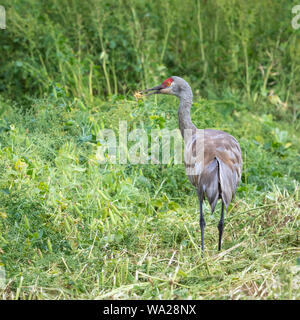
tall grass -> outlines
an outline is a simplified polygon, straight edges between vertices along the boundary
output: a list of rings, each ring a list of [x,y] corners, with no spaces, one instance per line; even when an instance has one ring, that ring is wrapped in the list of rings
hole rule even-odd
[[[291,29],[293,1],[247,0],[185,0],[146,1],[140,0],[114,1],[98,0],[11,1],[3,0],[7,15],[7,29],[0,31],[0,268],[6,272],[6,283],[0,282],[0,297],[4,299],[191,299],[299,299],[299,215],[300,145],[299,99],[300,31]],[[177,128],[177,101],[160,96],[143,101],[133,100],[132,91],[158,83],[171,74],[182,76],[192,84],[195,96],[191,117],[198,128],[217,128],[233,134],[240,141],[244,163],[242,180],[225,219],[224,244],[221,252],[217,251],[217,227],[220,205],[213,216],[206,204],[204,209],[207,225],[205,230],[206,252],[202,259],[199,244],[199,218],[197,197],[186,177],[183,165],[165,165],[99,164],[97,160],[98,136],[100,128],[111,128],[118,136],[119,120],[127,120],[128,130],[144,127],[150,142],[152,129]]]
[[[24,1],[4,1],[7,13],[7,29],[0,33],[2,50],[0,71],[1,81],[0,91],[14,98],[33,94],[41,97],[50,91],[55,83],[59,83],[71,94],[89,100],[95,95],[125,94],[139,86],[149,85],[167,75],[176,74],[188,77],[195,88],[201,89],[202,94],[207,95],[211,89],[218,95],[226,87],[242,89],[247,97],[253,99],[257,91],[271,88],[284,95],[283,100],[292,99],[297,92],[296,85],[299,80],[299,33],[291,27],[293,1],[256,0],[251,2],[244,0],[196,1],[192,0],[180,1],[147,2],[139,0],[121,1],[100,1],[96,0],[80,1],[42,1],[26,0]],[[272,64],[271,74],[264,78],[261,70],[267,71]],[[284,90],[289,85],[289,91]]]

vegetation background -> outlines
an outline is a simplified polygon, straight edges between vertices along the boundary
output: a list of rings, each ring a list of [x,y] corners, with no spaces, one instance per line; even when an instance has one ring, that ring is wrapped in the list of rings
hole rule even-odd
[[[134,0],[56,0],[48,1],[22,0],[1,0],[6,10],[6,30],[0,30],[0,266],[6,273],[6,282],[0,286],[1,299],[300,299],[299,253],[300,105],[300,30],[291,28],[292,8],[298,1],[272,0],[172,0],[156,1]],[[101,128],[113,128],[118,135],[119,120],[127,121],[129,130],[136,128],[152,129],[177,128],[177,102],[175,98],[160,96],[138,101],[133,98],[134,91],[158,84],[171,75],[183,76],[193,87],[195,98],[191,117],[197,126],[222,129],[236,136],[242,147],[244,163],[242,182],[226,216],[223,249],[217,252],[217,227],[220,205],[213,216],[206,205],[206,250],[204,260],[200,253],[198,200],[196,194],[186,177],[183,165],[128,165],[99,164],[96,158],[97,136]]]

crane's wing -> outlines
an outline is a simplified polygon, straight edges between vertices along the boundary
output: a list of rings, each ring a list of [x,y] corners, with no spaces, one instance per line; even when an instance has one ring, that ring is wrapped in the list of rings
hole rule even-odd
[[[186,144],[185,153],[185,162],[187,175],[192,184],[197,187],[199,193],[203,200],[205,194],[210,204],[213,212],[218,199],[221,197],[227,209],[235,193],[238,184],[241,178],[242,170],[242,159],[240,145],[234,137],[223,131],[208,129],[203,130],[198,130]]]

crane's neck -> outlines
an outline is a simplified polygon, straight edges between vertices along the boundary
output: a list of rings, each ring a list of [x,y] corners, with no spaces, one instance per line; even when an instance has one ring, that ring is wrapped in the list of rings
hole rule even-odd
[[[179,98],[180,101],[179,106],[178,112],[179,126],[182,136],[184,137],[184,130],[189,129],[194,131],[196,128],[191,119],[190,111],[192,104],[193,100],[193,96],[191,88],[189,86]]]

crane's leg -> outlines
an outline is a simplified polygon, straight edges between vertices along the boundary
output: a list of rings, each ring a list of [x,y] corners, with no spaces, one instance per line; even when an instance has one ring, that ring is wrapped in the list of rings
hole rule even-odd
[[[200,206],[200,221],[201,237],[201,245],[202,255],[203,257],[204,249],[204,229],[206,224],[205,221],[203,213],[203,207],[202,209],[203,199],[201,197],[199,192],[197,192],[199,200]]]
[[[204,229],[206,224],[204,218],[202,205],[202,201],[200,201],[200,221],[201,237],[201,244],[202,256],[204,252]]]
[[[219,252],[221,249],[221,245],[222,237],[224,226],[224,202],[222,201],[221,217],[218,225],[219,235],[219,239],[218,248]]]

